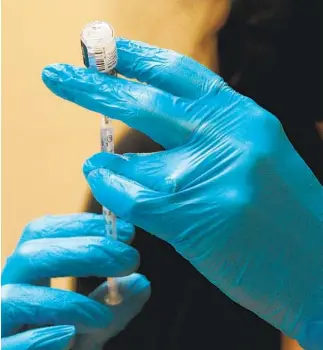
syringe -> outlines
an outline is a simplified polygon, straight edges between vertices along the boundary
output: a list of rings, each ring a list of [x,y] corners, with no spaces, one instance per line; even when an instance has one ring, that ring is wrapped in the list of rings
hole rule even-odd
[[[116,43],[113,28],[107,23],[100,21],[96,21],[88,24],[83,28],[81,35],[81,42],[84,65],[95,70],[112,75],[116,75],[115,68],[117,61],[117,56]],[[114,136],[112,122],[108,117],[102,115],[100,132],[101,136],[101,151],[114,153]],[[108,293],[105,299],[105,303],[112,305],[119,304],[122,300],[122,298],[118,291],[117,282],[115,278],[108,278],[109,286]],[[115,239],[117,239],[116,224],[116,219],[114,214],[103,206],[103,213],[106,223],[106,231]]]

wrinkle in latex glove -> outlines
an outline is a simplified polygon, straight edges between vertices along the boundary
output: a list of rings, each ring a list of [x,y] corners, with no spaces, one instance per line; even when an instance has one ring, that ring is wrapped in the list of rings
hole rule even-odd
[[[139,256],[136,250],[124,243],[116,241],[105,236],[105,222],[102,215],[84,213],[70,215],[48,216],[35,220],[26,226],[16,249],[7,262],[2,275],[2,347],[7,350],[22,349],[67,349],[68,344],[81,336],[84,341],[92,334],[100,334],[101,345],[122,330],[141,309],[150,296],[150,284],[143,275],[133,274],[139,263]],[[121,285],[124,302],[120,308],[113,308],[104,304],[102,298],[88,297],[69,291],[49,288],[49,279],[58,276],[73,276],[77,277],[94,276],[123,276],[118,278]],[[125,242],[130,242],[134,235],[134,227],[122,220],[117,219],[118,236]],[[53,325],[54,327],[40,328],[23,332],[26,326],[40,326]],[[107,285],[102,287],[107,291]]]
[[[95,197],[103,205],[121,217],[169,242],[205,276],[230,297],[298,341],[309,350],[320,349],[323,331],[323,191],[321,185],[288,141],[278,120],[250,99],[235,92],[218,76],[196,62],[174,52],[152,47],[143,43],[119,39],[117,43],[119,61],[117,69],[124,76],[136,79],[149,85],[101,75],[84,69],[62,64],[47,67],[43,73],[43,81],[57,95],[91,110],[120,120],[144,133],[165,147],[167,151],[142,155],[95,155],[85,163],[84,172]]]

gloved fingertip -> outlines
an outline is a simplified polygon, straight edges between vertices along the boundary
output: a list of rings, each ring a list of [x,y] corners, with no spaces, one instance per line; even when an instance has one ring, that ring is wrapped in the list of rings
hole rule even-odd
[[[52,65],[45,68],[42,73],[42,78],[43,82],[50,91],[59,97],[72,102],[76,102],[77,95],[73,89],[68,89],[68,87],[63,85],[67,80],[66,76],[64,76],[62,72],[62,68],[56,69],[59,66],[64,66],[62,65]]]
[[[41,77],[42,77],[42,81],[47,85],[47,83],[54,80],[54,81],[58,79],[58,76],[56,72],[52,70],[52,66],[48,66],[43,69]]]
[[[135,235],[135,227],[131,224],[122,220],[118,220],[117,223],[118,240],[125,243],[130,244],[132,241]]]
[[[117,279],[119,285],[119,289],[121,296],[122,294],[123,301],[120,305],[119,316],[124,317],[124,320],[132,319],[135,315],[139,313],[150,297],[151,293],[150,281],[144,276],[135,272],[133,275],[127,276],[122,279]]]
[[[134,273],[130,275],[123,277],[117,277],[116,280],[118,285],[118,289],[123,299],[123,303],[130,299],[134,297],[138,298],[144,302],[148,300],[151,294],[150,281],[144,276],[138,273]],[[107,293],[109,287],[109,283],[105,282],[100,285],[97,289],[90,294],[90,297],[100,302],[104,302],[104,299]]]
[[[107,153],[102,153],[104,152],[95,154],[91,157],[86,160],[83,165],[83,172],[85,177],[87,177],[90,172],[95,170],[99,168],[103,168],[106,162],[105,160],[106,160]]]
[[[67,69],[69,65],[61,64],[57,64],[59,63],[55,64],[52,64],[45,67],[42,72],[42,79],[45,84],[51,83],[56,82],[54,83],[62,82],[63,74]]]
[[[65,99],[75,102],[75,94],[80,92],[76,85],[74,83],[74,81],[78,82],[78,80],[82,78],[87,71],[83,68],[67,64],[53,64],[45,67],[42,72],[42,79],[45,85],[55,94]]]
[[[125,156],[117,154],[109,153],[105,152],[101,152],[101,153],[94,154],[94,155],[86,160],[83,165],[83,172],[86,178],[90,172],[97,169],[102,168],[110,169],[112,171],[117,171],[127,161]]]
[[[140,295],[141,299],[144,300],[148,300],[150,296],[151,292],[151,287],[150,289],[151,284],[147,277],[138,273],[133,273],[133,274],[124,278],[124,283],[122,292],[125,299],[126,298],[135,295]]]
[[[102,168],[96,168],[98,169],[94,169],[88,172],[86,178],[92,190],[93,190],[95,186],[100,185],[103,178],[108,177],[111,172],[109,170]]]
[[[123,277],[117,279],[119,287],[119,290],[125,302],[133,299],[134,297],[137,301],[137,303],[142,304],[146,302],[149,299],[151,292],[150,282],[145,276],[138,273],[134,273],[130,275]]]

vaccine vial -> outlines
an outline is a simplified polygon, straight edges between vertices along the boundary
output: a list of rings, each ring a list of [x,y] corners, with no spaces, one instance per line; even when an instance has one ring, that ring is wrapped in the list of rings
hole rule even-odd
[[[83,29],[81,35],[81,43],[84,65],[89,68],[92,68],[104,73],[111,74],[115,74],[114,70],[116,66],[117,62],[117,54],[116,43],[114,35],[114,30],[108,23],[100,21],[95,21],[86,25]]]

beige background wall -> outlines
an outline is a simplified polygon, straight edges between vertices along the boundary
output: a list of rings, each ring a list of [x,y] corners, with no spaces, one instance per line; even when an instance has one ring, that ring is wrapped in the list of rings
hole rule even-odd
[[[3,108],[2,136],[3,148],[3,221],[2,225],[3,235],[2,261],[12,251],[25,224],[33,218],[50,213],[67,213],[81,210],[86,192],[86,184],[82,176],[81,167],[85,158],[98,150],[98,131],[99,119],[91,113],[59,99],[51,94],[44,86],[40,78],[42,69],[47,64],[57,62],[81,64],[79,37],[82,26],[92,20],[101,19],[109,21],[115,26],[117,34],[172,48],[199,58],[207,64],[213,59],[213,53],[210,58],[201,50],[197,50],[202,26],[208,25],[207,7],[194,5],[192,0],[178,1],[108,0],[3,0],[3,53],[2,64]],[[192,24],[190,20],[193,11],[196,19]],[[221,17],[223,12],[214,11]],[[125,129],[119,126],[118,133]]]
[[[2,33],[2,85],[3,89],[2,102],[2,191],[2,264],[14,248],[24,226],[31,219],[50,213],[67,213],[81,211],[86,197],[87,187],[81,169],[84,159],[98,150],[98,134],[99,118],[93,114],[57,98],[47,91],[40,78],[42,68],[49,63],[62,62],[82,65],[79,44],[79,34],[83,25],[92,20],[100,19],[112,22],[118,35],[150,42],[157,45],[171,48],[194,57],[211,68],[216,68],[215,43],[212,38],[215,24],[220,27],[229,9],[227,0],[157,0],[153,1],[131,0],[3,0]],[[118,123],[118,136],[125,132],[125,127]],[[56,281],[56,285],[67,288],[65,281]]]

